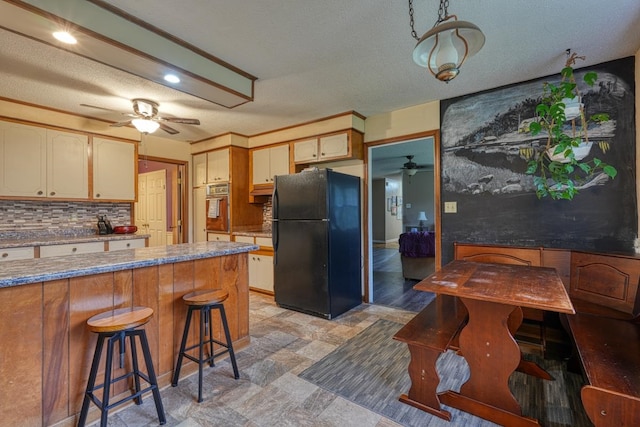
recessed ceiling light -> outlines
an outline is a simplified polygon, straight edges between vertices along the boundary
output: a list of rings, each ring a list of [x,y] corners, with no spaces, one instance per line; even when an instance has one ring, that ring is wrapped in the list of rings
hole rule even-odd
[[[173,74],[166,74],[164,77],[164,78],[167,82],[174,83],[179,83],[180,81],[179,77]]]
[[[65,31],[58,31],[53,33],[53,36],[58,40],[64,43],[69,44],[75,44],[77,43],[77,39],[69,33]]]

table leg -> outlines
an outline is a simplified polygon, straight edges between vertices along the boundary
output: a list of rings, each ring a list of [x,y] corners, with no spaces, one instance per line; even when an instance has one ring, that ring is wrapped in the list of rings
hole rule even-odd
[[[514,311],[515,306],[471,299],[461,298],[469,313],[469,319],[468,323],[461,332],[459,340],[461,351],[469,366],[470,378],[461,388],[460,394],[482,403],[510,412],[517,415],[521,415],[521,407],[509,389],[508,382],[509,377],[519,365],[521,354],[519,347],[509,330],[509,314]]]

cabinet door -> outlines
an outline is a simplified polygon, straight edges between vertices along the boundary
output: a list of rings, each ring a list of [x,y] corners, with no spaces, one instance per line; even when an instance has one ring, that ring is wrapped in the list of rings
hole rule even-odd
[[[272,147],[270,150],[270,167],[269,182],[273,184],[273,177],[277,175],[289,175],[289,145],[282,145],[280,146]]]
[[[207,181],[211,183],[220,182],[225,182],[229,181],[229,148],[213,151],[207,153]]]
[[[110,252],[111,251],[128,249],[137,248],[143,248],[147,245],[144,238],[139,238],[141,239],[137,239],[119,240],[109,241],[108,247]]]
[[[332,135],[320,138],[320,149],[319,160],[325,160],[333,158],[348,156],[349,152],[348,136],[346,132],[338,135]]]
[[[206,187],[200,187],[193,190],[193,210],[194,208],[193,217],[194,221],[193,228],[194,242],[207,242],[206,221]]]
[[[224,234],[207,232],[207,241],[219,241],[230,242],[232,237],[228,234]]]
[[[99,138],[94,138],[93,143],[93,198],[99,200],[124,200],[131,201],[135,200],[135,177],[136,167],[135,148],[134,144]]]
[[[269,184],[270,166],[270,149],[260,149],[252,152],[252,156],[253,161],[252,166],[252,181],[253,185]]]
[[[249,269],[249,284],[251,287],[266,291],[273,293],[273,257],[266,255],[259,255],[252,253],[249,256],[249,261],[248,265]]]
[[[85,199],[89,197],[88,188],[88,136],[51,130],[47,130],[47,196],[59,198],[80,198]]]
[[[201,186],[207,183],[207,153],[200,153],[202,154],[192,155],[193,179],[193,186]]]
[[[294,143],[294,162],[298,163],[301,162],[313,162],[318,160],[318,141],[316,137],[312,139],[305,140],[299,141]]]
[[[10,248],[0,249],[0,262],[4,261],[8,261],[26,259],[33,259],[35,256],[35,252],[34,247],[18,247],[16,248]]]
[[[42,246],[40,249],[40,258],[43,258],[55,256],[64,256],[68,255],[92,253],[100,252],[104,252],[104,242],[100,241],[101,242],[92,242],[72,244],[65,244],[46,246]]]
[[[0,122],[0,195],[7,196],[46,197],[46,130],[42,128],[7,122]]]

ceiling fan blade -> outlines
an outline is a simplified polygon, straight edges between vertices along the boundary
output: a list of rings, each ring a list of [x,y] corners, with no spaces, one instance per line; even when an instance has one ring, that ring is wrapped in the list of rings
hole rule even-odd
[[[172,135],[178,134],[179,132],[179,131],[161,122],[158,122],[160,126],[160,129]]]
[[[183,124],[196,125],[200,125],[200,121],[197,119],[186,118],[168,117],[156,117],[156,119],[160,121],[164,121],[174,123]]]
[[[131,120],[127,120],[125,121],[117,122],[110,125],[112,127],[121,127],[126,126],[131,124]]]

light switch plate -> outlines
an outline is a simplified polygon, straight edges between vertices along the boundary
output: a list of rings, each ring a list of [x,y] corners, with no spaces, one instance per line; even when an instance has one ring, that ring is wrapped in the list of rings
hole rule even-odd
[[[410,209],[412,206],[412,204],[411,203],[407,203],[406,205],[406,209]]]
[[[457,202],[445,202],[444,205],[444,213],[457,213]]]

